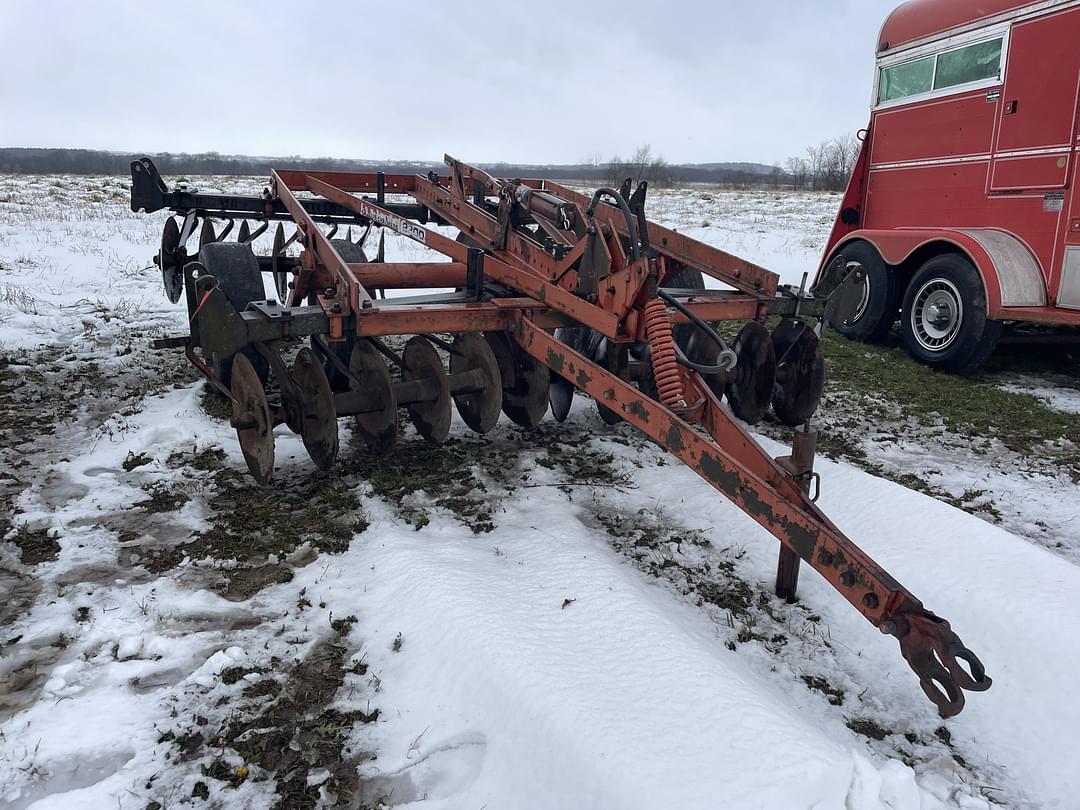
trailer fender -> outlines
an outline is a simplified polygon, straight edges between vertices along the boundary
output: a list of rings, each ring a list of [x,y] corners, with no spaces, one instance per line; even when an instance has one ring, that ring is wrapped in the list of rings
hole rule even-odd
[[[912,272],[930,256],[957,249],[971,260],[983,280],[987,302],[987,318],[1000,319],[1002,307],[1042,307],[1048,304],[1044,277],[1033,253],[1016,237],[996,228],[952,229],[857,230],[847,235],[837,243],[819,268],[819,274],[845,245],[858,239],[873,244],[888,265]]]

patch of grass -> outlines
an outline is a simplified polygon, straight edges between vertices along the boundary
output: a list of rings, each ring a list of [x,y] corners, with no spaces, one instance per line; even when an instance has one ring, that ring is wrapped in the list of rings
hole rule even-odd
[[[849,718],[846,724],[852,731],[863,736],[879,741],[884,740],[892,732],[882,726],[874,720],[869,718]]]
[[[20,549],[20,559],[24,565],[36,565],[40,563],[55,560],[61,549],[60,545],[54,538],[50,537],[47,529],[30,529],[27,524],[21,525],[8,540]]]
[[[237,683],[249,674],[259,672],[254,668],[238,666],[224,668],[220,674],[220,678],[223,684],[230,685]]]
[[[1004,391],[978,376],[960,376],[936,371],[914,361],[898,346],[869,345],[849,340],[827,329],[824,349],[828,366],[829,388],[840,386],[847,390],[879,393],[897,405],[902,416],[909,417],[926,426],[941,424],[953,432],[976,439],[993,437],[1017,453],[1031,453],[1046,443],[1080,437],[1080,415],[1053,410],[1034,395]]]
[[[358,622],[356,615],[350,615],[344,618],[330,621],[331,627],[338,637],[346,635],[350,632],[352,626]]]
[[[121,466],[124,470],[129,472],[141,466],[144,466],[152,462],[152,457],[145,454],[133,454],[130,451]]]
[[[268,555],[286,556],[304,542],[309,542],[326,552],[339,553],[347,548],[353,537],[367,528],[360,501],[350,484],[338,474],[314,472],[292,481],[282,479],[271,489],[260,487],[246,476],[227,467],[213,474],[213,488],[208,500],[211,528],[197,534],[195,540],[181,547],[186,553],[199,558],[265,560]]]
[[[163,513],[177,511],[183,507],[188,501],[188,495],[182,491],[170,490],[167,486],[160,484],[154,484],[143,488],[150,496],[146,499],[136,502],[134,506],[151,513]]]
[[[202,396],[202,406],[205,413],[213,418],[227,422],[231,421],[232,417],[232,405],[231,401],[219,393],[208,384],[207,385]]]
[[[400,442],[389,456],[379,457],[361,451],[342,461],[343,471],[368,481],[374,493],[394,505],[400,517],[419,531],[430,521],[427,506],[432,505],[446,509],[476,534],[493,531],[494,523],[486,486],[473,469],[478,463],[495,471],[498,451],[476,440],[452,437],[444,444],[436,447],[418,439]],[[422,493],[428,497],[422,501],[418,496]]]
[[[802,675],[801,679],[809,689],[823,693],[827,698],[831,705],[838,706],[844,704],[845,694],[843,691],[832,686],[825,678],[818,676]]]
[[[320,792],[325,789],[338,804],[349,802],[360,786],[355,764],[348,756],[347,740],[355,724],[376,722],[380,709],[344,712],[326,707],[344,683],[345,673],[343,665],[346,650],[333,639],[319,645],[289,672],[284,684],[259,682],[260,691],[249,696],[277,695],[268,707],[262,702],[250,709],[250,716],[233,717],[221,730],[218,736],[222,744],[235,750],[248,765],[256,765],[272,774],[278,796],[274,807],[279,809],[320,806]],[[327,769],[331,776],[320,785],[308,785],[308,774],[319,769]],[[216,772],[228,781],[236,778],[235,771],[218,768]]]
[[[182,467],[187,467],[204,472],[211,472],[221,469],[225,466],[226,455],[224,450],[218,447],[208,447],[201,450],[181,451],[172,452],[165,463],[172,469],[178,469]]]
[[[282,688],[281,684],[272,678],[265,678],[244,688],[242,694],[244,698],[255,698],[276,697],[280,692]]]
[[[237,768],[232,768],[222,758],[218,758],[205,765],[201,766],[201,770],[203,775],[216,780],[224,782],[235,788],[247,779],[247,770],[245,767]]]

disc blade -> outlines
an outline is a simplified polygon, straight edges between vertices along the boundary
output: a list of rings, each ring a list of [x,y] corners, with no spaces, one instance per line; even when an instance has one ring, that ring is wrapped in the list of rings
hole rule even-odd
[[[493,351],[499,366],[502,381],[503,401],[502,408],[504,413],[517,424],[528,429],[536,428],[548,409],[548,394],[550,383],[549,369],[527,354],[504,332],[486,332],[484,335]]]
[[[777,361],[776,373],[771,400],[774,413],[781,422],[790,426],[797,426],[807,421],[816,410],[822,396],[824,381],[824,360],[818,337],[807,323],[795,318],[785,318],[773,333],[772,342]]]
[[[355,415],[355,429],[374,454],[382,454],[390,450],[396,444],[398,433],[398,413],[392,378],[386,365],[379,353],[368,340],[360,340],[353,346],[349,360],[349,370],[355,378],[349,381],[351,390],[369,394],[382,401],[381,408]]]
[[[182,257],[180,245],[180,231],[176,218],[171,217],[165,222],[158,258],[158,263],[162,273],[163,283],[167,298],[173,304],[178,302],[183,292],[183,278]]]
[[[477,370],[484,379],[478,389],[455,395],[454,402],[463,420],[474,431],[483,434],[494,428],[498,420],[503,400],[501,377],[497,360],[488,342],[479,333],[461,333],[454,339],[450,355],[450,371],[452,376]]]
[[[282,224],[278,223],[275,232],[271,254],[272,264],[272,273],[279,303],[286,306],[289,296],[288,273],[281,269],[281,259],[284,251],[285,243],[284,229]]]
[[[422,336],[415,336],[408,341],[402,355],[403,375],[406,380],[431,380],[434,384],[436,396],[432,400],[407,404],[407,410],[414,425],[420,435],[433,444],[441,444],[448,438],[452,417],[448,378],[437,350]]]
[[[309,347],[303,347],[297,354],[292,371],[292,377],[301,395],[301,437],[310,457],[319,469],[327,470],[333,467],[339,448],[338,427],[331,386],[323,368]]]
[[[776,376],[776,357],[771,336],[762,324],[750,321],[741,329],[732,346],[739,360],[726,387],[726,392],[729,406],[736,417],[750,424],[756,424],[762,419],[770,404]]]
[[[240,446],[249,470],[258,483],[267,484],[271,480],[274,464],[274,446],[273,423],[263,385],[249,359],[243,354],[237,354],[233,359],[231,370],[231,384],[233,423],[236,429]]]

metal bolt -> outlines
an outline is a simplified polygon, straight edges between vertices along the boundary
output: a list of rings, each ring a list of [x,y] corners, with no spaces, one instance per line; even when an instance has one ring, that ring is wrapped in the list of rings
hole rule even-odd
[[[862,604],[869,609],[876,609],[879,604],[879,598],[874,592],[869,592],[863,596]]]
[[[819,562],[823,565],[829,566],[833,564],[833,554],[826,550],[820,550],[818,557]]]
[[[887,620],[880,623],[878,627],[882,634],[893,635],[897,634],[897,626],[895,622],[891,620]]]
[[[840,579],[842,584],[846,587],[852,587],[856,582],[857,577],[855,571],[849,568],[842,573]]]

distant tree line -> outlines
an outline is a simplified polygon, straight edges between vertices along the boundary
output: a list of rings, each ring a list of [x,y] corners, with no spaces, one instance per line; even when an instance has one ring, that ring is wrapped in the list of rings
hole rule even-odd
[[[443,164],[399,161],[395,162],[366,161],[331,158],[263,157],[224,155],[215,152],[193,153],[150,153],[159,171],[165,176],[188,175],[233,175],[248,176],[269,175],[271,168],[289,168],[336,171],[372,171],[375,166],[385,166],[404,173],[419,173],[446,168]],[[0,148],[0,173],[50,174],[58,173],[79,174],[129,174],[131,162],[148,153],[127,153],[82,149],[27,148]]]
[[[736,188],[784,188],[820,190],[844,189],[860,146],[854,136],[845,136],[808,148],[805,156],[789,158],[784,166],[746,163],[670,164],[647,144],[638,147],[628,159],[616,155],[605,161],[596,152],[581,163],[532,165],[504,163],[478,164],[499,177],[530,177],[618,187],[628,176],[636,183],[644,180],[655,186],[697,183]],[[164,153],[150,155],[161,173],[168,178],[180,176],[215,175],[269,176],[271,168],[368,172],[383,169],[392,173],[423,174],[432,171],[446,175],[447,167],[442,163],[422,161],[385,161],[334,158],[272,157],[256,157],[216,153]],[[86,174],[127,175],[131,162],[144,154],[81,149],[37,148],[0,148],[0,173],[37,174]]]
[[[785,163],[784,172],[792,189],[799,189],[841,191],[845,189],[852,172],[859,153],[860,143],[854,133],[845,136],[823,141],[817,145],[808,147],[805,156],[790,157]]]

